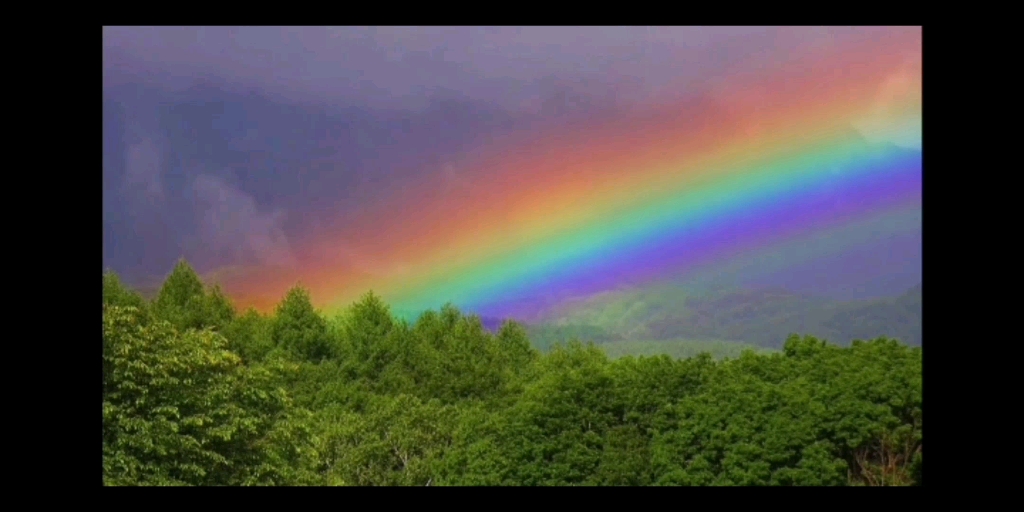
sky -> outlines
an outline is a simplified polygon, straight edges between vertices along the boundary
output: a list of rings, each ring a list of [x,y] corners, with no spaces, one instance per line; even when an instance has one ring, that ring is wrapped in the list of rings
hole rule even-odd
[[[530,316],[562,298],[675,279],[784,287],[839,297],[894,295],[920,282],[921,28],[910,27],[103,27],[103,265],[142,287],[158,284],[181,256],[241,305],[268,310],[295,283],[307,287],[319,308],[341,307],[372,288],[398,307],[423,310],[450,301],[469,309],[500,316]]]

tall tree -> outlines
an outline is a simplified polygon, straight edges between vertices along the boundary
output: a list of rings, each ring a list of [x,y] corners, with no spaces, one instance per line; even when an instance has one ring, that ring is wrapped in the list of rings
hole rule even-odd
[[[204,292],[203,284],[196,272],[185,260],[181,259],[177,263],[162,285],[155,303],[157,307],[164,308],[173,306],[183,307],[196,297],[202,296]]]
[[[178,261],[163,284],[154,303],[154,312],[159,318],[167,321],[179,329],[199,329],[204,327],[206,299],[203,284],[194,270],[184,259]]]
[[[272,327],[272,337],[276,345],[300,359],[317,362],[334,356],[336,348],[329,331],[326,320],[313,308],[308,291],[297,285],[289,291],[277,308]]]
[[[388,306],[376,295],[371,291],[351,306],[342,329],[344,340],[352,356],[360,364],[359,373],[365,378],[376,378],[384,369],[383,364],[388,357],[385,353],[388,334],[395,326],[395,321],[391,314]]]
[[[159,318],[169,321],[179,330],[212,328],[219,331],[224,331],[235,317],[235,311],[229,299],[217,285],[207,291],[194,269],[184,260],[180,260],[163,284],[154,305],[154,310]]]
[[[538,355],[536,351],[532,348],[527,332],[524,326],[514,321],[505,321],[497,333],[497,340],[505,363],[513,369],[517,371],[536,359]]]
[[[230,348],[242,357],[243,361],[247,363],[263,361],[275,346],[271,331],[271,320],[263,316],[254,309],[250,308],[243,314],[234,319],[224,331],[224,335],[228,339]]]
[[[106,271],[103,275],[103,302],[105,306],[111,306],[134,307],[145,313],[148,309],[148,305],[143,297],[137,292],[126,287],[119,278],[113,271]]]
[[[205,297],[205,315],[204,322],[209,326],[217,329],[222,330],[229,326],[235,318],[236,312],[232,303],[220,287],[215,285],[210,290]]]

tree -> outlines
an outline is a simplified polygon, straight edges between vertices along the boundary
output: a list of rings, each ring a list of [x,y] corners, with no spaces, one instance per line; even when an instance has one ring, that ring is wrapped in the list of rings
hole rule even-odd
[[[386,340],[389,333],[396,325],[387,305],[371,291],[351,306],[342,328],[343,338],[352,357],[358,366],[357,371],[362,378],[375,379],[384,371],[386,363],[394,356],[387,353]]]
[[[154,310],[160,318],[168,321],[180,329],[194,328],[198,327],[195,316],[191,314],[202,303],[204,296],[203,285],[197,274],[185,260],[181,258],[163,284],[154,303]]]
[[[326,320],[314,309],[307,291],[297,286],[290,290],[278,307],[272,325],[272,337],[276,345],[299,359],[317,362],[334,356],[336,347],[331,338]]]
[[[719,486],[810,485],[843,485],[846,481],[846,463],[838,457],[830,440],[824,435],[822,420],[823,406],[814,396],[815,386],[804,379],[782,357],[768,357],[746,352],[742,357],[717,364],[698,393],[685,397],[670,409],[676,422],[656,436],[654,444],[654,465],[661,485]]]
[[[144,298],[137,292],[126,287],[119,278],[113,271],[106,271],[103,276],[103,302],[104,306],[110,306],[133,307],[139,310],[143,315],[147,314],[149,308]]]
[[[606,356],[596,347],[575,341],[563,346],[557,344],[541,363],[541,373],[538,379],[528,387],[512,412],[502,434],[504,456],[510,465],[507,478],[516,485],[581,485],[593,483],[592,477],[601,463],[606,432],[616,421],[610,398],[614,390]]]
[[[223,332],[229,343],[229,347],[236,353],[241,356],[244,362],[249,363],[264,361],[274,347],[274,341],[271,330],[272,324],[271,320],[261,315],[254,309],[250,308],[242,315],[230,322]]]
[[[921,485],[921,350],[884,337],[843,348],[814,337],[792,335],[778,353],[741,352],[738,357],[715,361],[707,352],[681,360],[666,356],[609,358],[600,348],[574,340],[538,354],[522,324],[507,322],[493,335],[477,316],[464,314],[451,304],[423,314],[411,325],[394,317],[386,303],[369,292],[330,325],[313,306],[306,289],[292,288],[269,318],[251,309],[238,317],[223,290],[205,287],[185,262],[179,262],[151,306],[110,272],[104,274],[103,359],[104,482],[112,485]],[[571,326],[558,335],[585,331]]]
[[[236,314],[235,309],[230,300],[219,286],[214,285],[206,296],[204,326],[212,327],[218,330],[222,330],[229,326],[235,318]]]
[[[525,328],[519,323],[512,321],[505,321],[497,333],[497,340],[502,355],[503,363],[508,365],[514,370],[519,370],[528,365],[537,359],[538,355],[531,345]]]
[[[182,259],[177,264],[162,286],[154,305],[154,311],[159,318],[166,320],[180,330],[211,328],[221,330],[227,327],[235,316],[235,311],[229,300],[220,288],[216,286],[207,293],[200,278],[188,263]]]
[[[226,485],[283,483],[281,468],[273,465],[273,434],[288,426],[288,422],[279,424],[290,416],[290,402],[284,390],[273,387],[269,369],[250,371],[242,365],[238,356],[227,350],[224,338],[210,330],[178,332],[167,321],[143,324],[135,307],[108,306],[104,312],[104,391],[103,418],[104,482],[109,485]]]
[[[451,436],[457,421],[456,409],[434,400],[425,402],[415,397],[403,394],[395,396],[378,396],[373,398],[364,414],[359,415],[336,408],[328,409],[324,420],[325,456],[327,461],[329,480],[337,479],[354,485],[373,486],[391,485],[422,486],[435,483],[436,471],[445,451],[451,444]]]

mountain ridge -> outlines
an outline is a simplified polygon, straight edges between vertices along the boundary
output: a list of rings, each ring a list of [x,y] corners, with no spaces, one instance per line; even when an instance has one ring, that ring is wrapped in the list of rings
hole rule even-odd
[[[921,346],[921,285],[917,284],[898,296],[872,299],[838,300],[789,291],[779,287],[721,290],[688,294],[678,288],[674,294],[672,287],[661,287],[651,290],[636,290],[603,295],[559,310],[542,321],[527,323],[532,338],[541,347],[575,337],[600,344],[620,341],[693,339],[726,341],[750,344],[766,348],[780,348],[790,333],[814,335],[841,344],[848,344],[855,339],[871,339],[883,336],[896,338],[910,345]]]

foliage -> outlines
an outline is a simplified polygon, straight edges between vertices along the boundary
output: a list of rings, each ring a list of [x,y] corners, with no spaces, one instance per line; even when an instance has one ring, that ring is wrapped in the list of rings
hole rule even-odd
[[[434,468],[449,443],[457,413],[452,406],[446,406],[435,400],[424,402],[413,396],[403,394],[395,396],[375,396],[361,415],[333,407],[323,418],[326,449],[328,478],[333,481],[342,481],[354,485],[384,486],[389,485],[426,485],[432,483]]]
[[[181,261],[151,304],[109,272],[103,275],[104,484],[110,485],[587,485],[610,486],[687,485],[921,485],[921,350],[884,337],[842,347],[811,336],[791,336],[775,344],[782,350],[766,351],[724,342],[612,340],[594,345],[574,339],[587,330],[568,324],[555,333],[544,353],[537,351],[534,328],[507,321],[491,334],[477,316],[466,315],[450,304],[409,321],[397,319],[382,300],[371,292],[329,322],[313,306],[307,291],[294,287],[270,316],[251,310],[237,316],[221,290],[205,287],[188,265]],[[645,303],[669,308],[677,290],[667,288]],[[913,296],[900,303],[913,309]],[[573,334],[565,343],[556,336]]]
[[[144,315],[148,312],[149,306],[143,297],[138,293],[126,287],[121,281],[115,273],[109,271],[104,273],[103,278],[103,303],[105,307],[110,306],[133,307],[137,309],[140,314]]]
[[[234,318],[235,312],[229,300],[217,286],[207,291],[194,270],[182,259],[177,264],[162,286],[156,299],[153,304],[153,311],[157,317],[170,323],[179,330],[211,328],[219,330],[228,326]]]
[[[315,311],[307,291],[298,286],[290,290],[278,307],[271,325],[271,338],[276,346],[296,358],[315,362],[330,358],[335,355],[335,344],[330,336],[326,320]]]
[[[272,319],[268,319],[253,309],[249,309],[243,314],[234,319],[224,330],[223,334],[228,340],[229,348],[241,356],[244,362],[251,363],[264,361],[273,350],[275,346],[272,328]]]
[[[281,424],[291,413],[286,390],[272,387],[267,369],[252,370],[242,366],[238,356],[226,349],[227,341],[210,330],[179,332],[166,320],[146,325],[135,307],[109,306],[104,308],[104,481],[111,485],[216,485],[271,484],[279,482],[282,473],[296,471],[295,466],[275,464],[267,449],[274,434],[290,430]],[[302,443],[296,443],[294,450],[303,450]]]
[[[634,341],[623,341],[598,345],[612,360],[627,356],[654,356],[663,354],[675,358],[685,358],[694,357],[702,353],[709,353],[714,359],[733,358],[739,357],[744,351],[749,350],[759,353],[767,354],[777,351],[775,350],[742,343],[714,340],[638,340]]]

